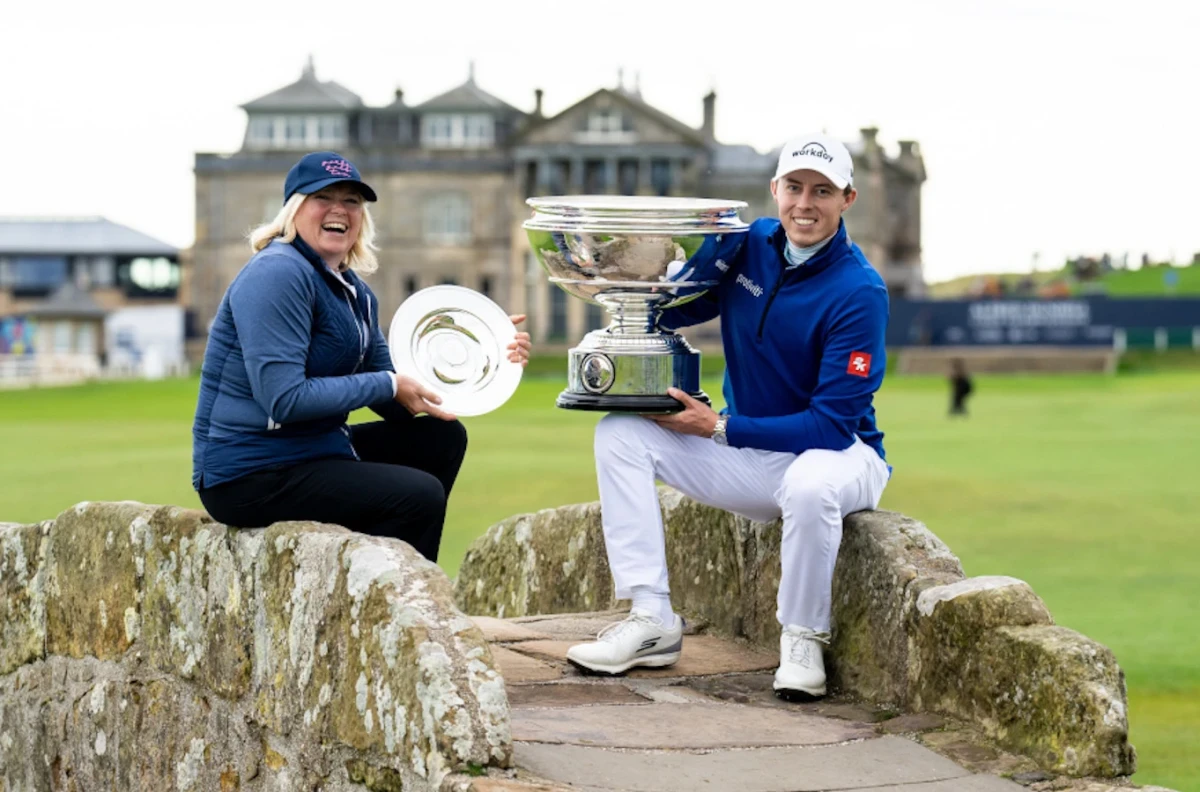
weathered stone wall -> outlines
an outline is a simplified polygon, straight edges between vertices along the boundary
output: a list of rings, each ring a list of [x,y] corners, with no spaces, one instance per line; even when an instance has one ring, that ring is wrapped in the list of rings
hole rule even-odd
[[[1029,755],[1050,771],[1080,776],[1124,777],[1135,770],[1135,753],[1129,743],[1124,676],[1109,649],[1071,630],[1055,626],[1046,606],[1023,581],[1001,577],[965,578],[959,559],[921,523],[894,512],[861,512],[847,518],[835,572],[833,637],[828,659],[832,685],[877,703],[890,703],[915,711],[935,711],[969,719],[1010,750]],[[616,605],[604,550],[598,503],[515,516],[493,527],[468,550],[455,585],[458,602],[467,614],[509,616],[603,610]],[[760,524],[697,503],[668,488],[659,489],[666,531],[673,605],[686,614],[704,621],[710,630],[777,650],[780,629],[775,617],[779,575],[780,523]]]
[[[336,526],[285,522],[264,530],[238,531],[213,522],[202,512],[132,503],[83,504],[37,525],[0,524],[0,790],[150,790],[437,789],[451,773],[511,764],[507,694],[482,633],[454,607],[450,581],[404,543],[357,535]]]

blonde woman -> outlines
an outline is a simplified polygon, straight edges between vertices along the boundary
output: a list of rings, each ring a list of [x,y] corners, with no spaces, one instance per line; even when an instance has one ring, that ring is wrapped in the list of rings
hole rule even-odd
[[[342,525],[353,530],[405,540],[432,562],[437,560],[447,499],[462,463],[467,443],[464,426],[438,406],[440,399],[411,378],[394,372],[389,351],[378,322],[378,300],[360,276],[376,270],[373,221],[365,204],[378,198],[348,159],[329,151],[306,154],[290,170],[285,181],[283,207],[275,219],[250,234],[254,255],[226,290],[209,334],[193,431],[193,484],[212,518],[235,527],[258,527],[285,520],[314,520]],[[530,350],[529,334],[518,333],[508,348],[510,360],[526,364]],[[384,420],[347,426],[349,412],[368,406]]]

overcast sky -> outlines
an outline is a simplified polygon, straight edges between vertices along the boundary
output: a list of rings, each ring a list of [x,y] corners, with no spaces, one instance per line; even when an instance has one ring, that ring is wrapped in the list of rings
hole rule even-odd
[[[238,105],[296,80],[310,52],[320,79],[338,81],[371,104],[387,104],[398,86],[414,104],[463,82],[474,59],[478,85],[523,110],[532,110],[534,87],[545,89],[545,112],[555,114],[600,87],[614,87],[621,68],[629,85],[639,73],[643,99],[692,126],[701,124],[702,95],[716,89],[718,139],[766,150],[807,129],[822,129],[850,140],[865,126],[877,126],[885,146],[911,137],[922,147],[929,175],[923,194],[923,243],[927,280],[939,280],[970,272],[1027,270],[1038,253],[1044,269],[1070,255],[1110,253],[1188,261],[1200,248],[1200,63],[1196,55],[1200,11],[1195,3],[1154,0],[875,1],[802,3],[692,2],[347,2],[55,2],[7,4],[0,25],[0,216],[100,214],[182,247],[194,240],[194,152],[229,152],[239,148],[246,118]]]

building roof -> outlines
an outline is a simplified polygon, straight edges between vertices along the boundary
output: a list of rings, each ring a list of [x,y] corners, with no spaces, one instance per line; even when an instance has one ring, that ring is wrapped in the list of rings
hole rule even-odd
[[[316,77],[314,65],[311,56],[303,69],[300,79],[293,83],[246,103],[240,106],[247,112],[337,110],[355,109],[363,106],[362,100],[358,95],[334,81],[321,81]]]
[[[177,256],[179,249],[143,233],[101,217],[29,218],[0,217],[0,254],[59,255],[140,255]]]
[[[503,111],[523,114],[521,111],[482,89],[476,83],[474,77],[474,67],[472,63],[468,78],[464,83],[432,98],[416,106],[416,109],[423,111],[465,111],[476,110]]]
[[[705,145],[701,131],[694,129],[646,102],[640,96],[640,92],[619,87],[615,89],[603,88],[597,90],[553,116],[535,119],[519,133],[518,138],[525,138],[533,131],[556,123],[565,116],[582,106],[592,102],[598,97],[604,95],[614,98],[634,111],[650,117],[675,132],[686,141],[697,146]]]

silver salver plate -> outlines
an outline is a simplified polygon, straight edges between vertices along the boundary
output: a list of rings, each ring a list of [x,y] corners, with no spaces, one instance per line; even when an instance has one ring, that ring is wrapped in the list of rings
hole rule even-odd
[[[441,285],[419,290],[403,302],[391,321],[388,339],[393,364],[398,373],[413,377],[442,398],[441,408],[457,416],[479,416],[499,408],[512,396],[519,384],[523,367],[509,360],[507,348],[518,331],[503,309],[483,294],[461,286]]]

